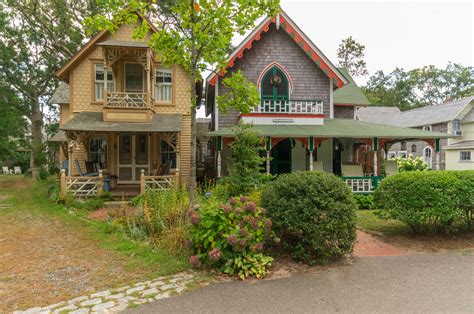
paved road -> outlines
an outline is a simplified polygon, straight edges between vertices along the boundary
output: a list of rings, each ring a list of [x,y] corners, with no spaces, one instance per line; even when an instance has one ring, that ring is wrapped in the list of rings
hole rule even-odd
[[[318,273],[309,273],[276,280],[259,281],[255,283],[245,282],[232,282],[217,284],[193,291],[180,296],[158,301],[129,311],[131,313],[278,313],[327,312],[372,312],[385,313],[389,312],[408,313],[416,312],[433,313],[474,313],[474,256],[448,255],[413,255],[411,256],[357,258],[354,264]]]

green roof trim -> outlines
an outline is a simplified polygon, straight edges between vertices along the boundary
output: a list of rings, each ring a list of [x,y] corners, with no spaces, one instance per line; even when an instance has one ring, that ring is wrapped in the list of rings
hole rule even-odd
[[[365,95],[345,68],[337,68],[349,82],[349,83],[344,86],[340,88],[335,90],[333,94],[333,101],[335,105],[340,104],[363,105],[370,105],[369,101]]]
[[[370,123],[347,119],[324,119],[324,125],[253,125],[253,129],[261,136],[281,137],[307,137],[311,136],[316,137],[357,138],[370,138],[407,139],[430,139],[455,137],[451,134],[424,131],[419,129],[406,128]],[[233,137],[234,135],[232,128],[227,128],[208,133],[208,136],[214,136]]]

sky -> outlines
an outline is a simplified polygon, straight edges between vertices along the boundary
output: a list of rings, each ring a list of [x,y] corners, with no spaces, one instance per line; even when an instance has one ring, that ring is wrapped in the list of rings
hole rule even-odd
[[[379,70],[389,73],[397,67],[409,70],[429,65],[444,68],[450,61],[467,66],[473,66],[474,56],[474,23],[474,0],[468,1],[427,1],[423,0],[413,1],[400,0],[384,1],[357,1],[353,0],[339,1],[301,0],[281,0],[281,7],[314,43],[333,63],[337,64],[336,53],[341,40],[351,36],[357,41],[365,46],[365,59],[370,76]],[[367,78],[361,77],[355,79],[359,85],[363,85]],[[243,37],[236,37],[233,41],[235,45],[239,44]],[[202,117],[204,112],[202,107],[198,115]]]

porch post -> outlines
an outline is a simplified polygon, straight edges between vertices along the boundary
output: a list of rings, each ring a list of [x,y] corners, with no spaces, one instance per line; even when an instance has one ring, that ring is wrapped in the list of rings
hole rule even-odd
[[[440,170],[440,140],[441,139],[437,138],[435,140],[435,168],[436,170]]]
[[[265,144],[266,156],[266,174],[269,175],[270,173],[270,161],[271,143],[271,137],[267,137],[266,140]]]
[[[378,176],[378,142],[378,138],[373,138],[372,141],[373,148],[374,154],[373,160],[374,164],[373,167],[374,171],[374,175],[377,176]]]
[[[103,187],[104,179],[102,171],[103,170],[99,170],[98,180],[97,185],[97,196],[101,196],[103,192]]]
[[[67,175],[72,176],[73,176],[74,171],[73,170],[73,147],[71,141],[68,141],[68,165],[69,163],[68,169],[69,167]]]
[[[310,136],[309,138],[308,136],[308,140],[309,156],[309,170],[312,171],[313,171],[313,160],[314,142],[314,138]]]
[[[104,104],[107,104],[108,80],[108,61],[107,63],[108,53],[107,48],[103,48],[103,52],[104,64],[103,63],[104,71]]]
[[[217,138],[217,144],[216,142],[217,150],[217,178],[220,178],[221,176],[221,158],[222,142],[222,138],[223,137],[219,136]]]
[[[145,173],[144,169],[141,169],[140,182],[140,195],[144,195],[145,193]]]
[[[146,55],[146,69],[145,67],[147,81],[146,100],[148,106],[151,106],[150,102],[151,98],[151,90],[150,92],[151,86],[151,77],[150,73],[151,73],[150,69],[151,65],[150,64],[151,60],[149,52],[147,48]]]
[[[65,169],[61,169],[60,189],[60,191],[62,200],[65,196],[67,191],[66,190],[66,173]]]

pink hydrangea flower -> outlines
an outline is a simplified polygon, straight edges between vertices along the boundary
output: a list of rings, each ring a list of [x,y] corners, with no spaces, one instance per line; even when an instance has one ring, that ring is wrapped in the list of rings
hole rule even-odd
[[[252,247],[252,249],[255,253],[256,252],[262,251],[264,247],[264,244],[261,242],[256,244]]]
[[[208,254],[209,259],[214,262],[217,262],[222,256],[222,252],[217,248],[213,248]]]
[[[189,263],[190,263],[192,267],[196,268],[200,268],[202,265],[201,261],[200,261],[198,256],[194,255],[189,258]]]
[[[237,200],[234,198],[230,198],[229,201],[230,205],[232,205],[232,206],[237,204]]]
[[[200,216],[195,212],[191,214],[189,218],[190,218],[191,223],[194,225],[198,225],[200,222]]]
[[[240,235],[243,237],[247,237],[249,233],[248,233],[247,229],[243,228],[242,227],[239,231]]]
[[[220,207],[224,212],[224,213],[228,214],[232,211],[232,207],[229,205],[225,205],[223,203]]]
[[[240,202],[244,203],[248,201],[248,198],[244,196],[241,196],[240,198]]]
[[[265,227],[270,228],[272,227],[272,221],[270,219],[266,219],[264,223],[265,225]]]
[[[249,202],[244,206],[245,210],[251,212],[255,213],[257,205],[253,202]]]
[[[230,235],[227,240],[227,243],[231,245],[233,245],[237,244],[238,240],[236,235]]]
[[[259,221],[257,218],[253,218],[250,222],[250,227],[251,225],[252,229],[257,230],[259,226],[258,227]]]

